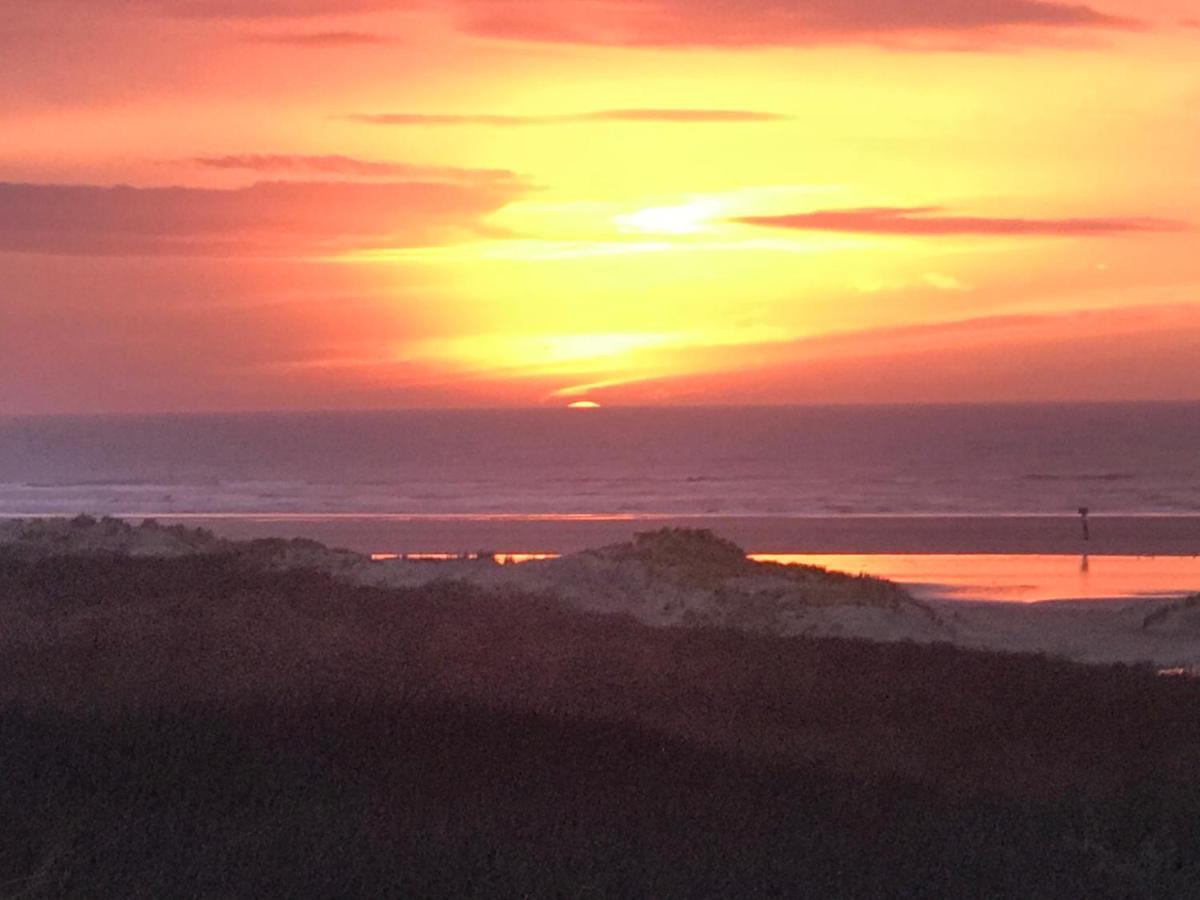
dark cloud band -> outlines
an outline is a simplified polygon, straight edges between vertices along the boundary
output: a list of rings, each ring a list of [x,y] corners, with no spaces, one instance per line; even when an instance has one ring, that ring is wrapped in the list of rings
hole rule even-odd
[[[939,207],[874,207],[837,210],[826,210],[784,215],[738,217],[732,221],[743,224],[780,229],[883,235],[912,236],[990,235],[997,236],[1039,235],[1092,236],[1145,232],[1165,232],[1186,230],[1185,223],[1164,219],[1129,217],[1081,217],[1046,219],[942,215]]]
[[[224,256],[262,255],[301,256],[373,247],[422,246],[441,243],[457,233],[483,230],[482,219],[522,194],[522,189],[511,185],[461,185],[442,183],[265,182],[239,189],[219,190],[182,187],[150,188],[0,183],[0,251],[76,255],[158,256],[163,255]]]
[[[1086,29],[1127,29],[1141,27],[1139,20],[1105,13],[1087,5],[1053,0],[899,0],[762,0],[752,3],[729,0],[628,0],[619,4],[603,0],[560,0],[540,2],[493,0],[460,0],[458,5],[465,29],[479,34],[532,41],[637,46],[724,46],[799,45],[845,42],[889,42],[900,36],[985,34],[997,30],[1035,29],[1041,32]]]
[[[369,160],[343,155],[259,154],[232,154],[221,156],[195,157],[190,161],[205,168],[278,175],[302,174],[335,175],[345,177],[402,179],[406,181],[439,182],[473,184],[508,184],[514,186],[522,184],[521,177],[511,170],[464,168]]]

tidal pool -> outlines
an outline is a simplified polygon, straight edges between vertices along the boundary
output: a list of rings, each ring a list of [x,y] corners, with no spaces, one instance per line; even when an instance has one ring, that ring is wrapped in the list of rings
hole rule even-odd
[[[919,598],[1024,602],[1072,599],[1099,599],[1183,596],[1200,592],[1200,556],[949,555],[945,554],[752,554],[752,559],[790,564],[808,564],[853,574],[866,574],[897,581]]]

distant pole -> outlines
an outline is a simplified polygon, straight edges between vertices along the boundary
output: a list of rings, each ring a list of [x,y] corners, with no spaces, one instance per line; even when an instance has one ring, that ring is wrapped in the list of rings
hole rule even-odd
[[[1090,537],[1088,521],[1089,507],[1080,507],[1078,511],[1081,518],[1082,532],[1084,541],[1089,541]]]

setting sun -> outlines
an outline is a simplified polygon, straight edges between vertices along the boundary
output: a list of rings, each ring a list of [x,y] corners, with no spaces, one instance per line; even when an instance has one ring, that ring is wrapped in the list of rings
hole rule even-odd
[[[719,205],[713,201],[697,200],[683,205],[647,208],[629,214],[618,216],[614,220],[622,231],[627,232],[651,234],[688,235],[708,230],[710,221],[718,215]]]

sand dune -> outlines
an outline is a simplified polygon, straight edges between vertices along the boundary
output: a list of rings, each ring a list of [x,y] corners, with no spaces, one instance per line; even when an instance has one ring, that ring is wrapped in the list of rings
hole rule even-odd
[[[1090,540],[1082,540],[1080,521],[1073,513],[1064,515],[877,515],[778,517],[769,516],[553,517],[466,517],[355,515],[258,515],[163,517],[161,522],[209,529],[222,537],[240,539],[300,537],[369,554],[379,552],[404,553],[486,548],[508,552],[571,553],[630,540],[635,532],[668,528],[709,529],[757,553],[1033,554],[1098,555],[1192,555],[1200,553],[1200,515],[1091,515]]]
[[[489,560],[416,561],[403,559],[379,561],[305,540],[231,541],[201,530],[83,518],[72,520],[22,520],[0,523],[0,545],[41,556],[98,553],[175,557],[197,554],[233,554],[255,567],[316,569],[358,584],[386,587],[413,587],[442,582],[464,582],[498,594],[548,596],[585,611],[630,616],[645,624],[663,627],[724,627],[779,636],[839,636],[881,641],[945,642],[969,648],[1039,653],[1085,663],[1142,663],[1200,673],[1200,597],[1178,600],[1077,601],[1033,604],[918,601],[892,582],[815,568],[750,562],[740,547],[704,531],[669,529],[644,533],[629,541],[546,560],[501,566]]]
[[[551,595],[576,608],[592,612],[626,614],[653,626],[705,626],[728,627],[783,636],[804,635],[886,636],[886,640],[948,640],[952,636],[941,616],[894,584],[880,579],[832,572],[814,567],[765,564],[748,561],[742,549],[705,531],[663,530],[639,534],[634,540],[555,559],[503,566],[482,562],[422,562],[394,560],[354,569],[351,576],[366,583],[391,586],[413,586],[437,580],[463,580],[486,588]]]
[[[704,532],[660,531],[627,543],[544,561],[505,567],[476,562],[420,562],[396,560],[353,569],[353,577],[373,584],[413,586],[443,579],[461,580],[489,588],[532,591],[554,595],[583,610],[629,614],[651,626],[716,625],[781,635],[840,636],[886,641],[949,642],[963,647],[1044,654],[1087,663],[1144,663],[1200,671],[1200,597],[1178,601],[1144,599],[1018,603],[915,600],[897,585],[878,579],[845,575],[812,567],[738,562],[736,546],[723,568],[711,561],[733,546]],[[672,535],[683,536],[672,549]]]

